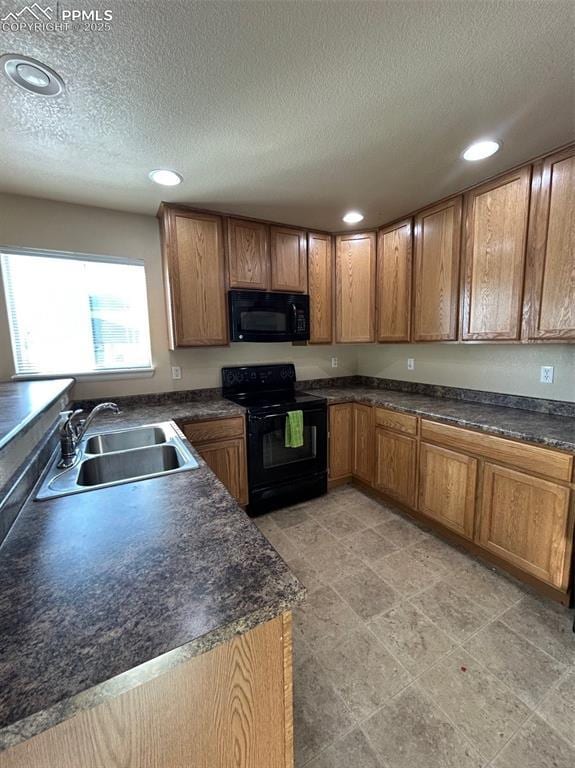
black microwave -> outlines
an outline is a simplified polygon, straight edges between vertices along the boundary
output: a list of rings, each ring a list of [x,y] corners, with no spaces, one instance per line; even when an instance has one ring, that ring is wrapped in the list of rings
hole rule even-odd
[[[310,339],[309,318],[309,296],[305,294],[292,294],[273,292],[233,290],[228,292],[229,305],[230,341],[259,342],[274,342],[305,341]]]

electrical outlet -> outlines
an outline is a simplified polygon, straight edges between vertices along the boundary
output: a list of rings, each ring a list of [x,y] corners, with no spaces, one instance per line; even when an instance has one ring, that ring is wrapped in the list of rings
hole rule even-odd
[[[415,359],[413,358],[408,358],[407,361],[407,369],[410,370],[415,370]]]
[[[540,373],[540,382],[547,384],[552,384],[554,380],[554,366],[541,366]]]
[[[336,357],[332,357],[331,360],[331,367],[333,368],[337,368],[338,366],[338,358]]]
[[[180,380],[182,377],[181,367],[179,366],[172,366],[171,369],[172,379],[175,380]]]

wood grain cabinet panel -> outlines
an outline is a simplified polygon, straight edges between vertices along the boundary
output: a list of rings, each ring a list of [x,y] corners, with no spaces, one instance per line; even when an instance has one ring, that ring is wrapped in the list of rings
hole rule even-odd
[[[228,247],[229,288],[260,290],[270,290],[270,277],[269,230],[268,225],[261,222],[230,218],[227,221]]]
[[[375,341],[375,317],[376,237],[375,233],[337,235],[336,242],[336,342],[362,343]]]
[[[243,416],[237,416],[235,417],[215,419],[205,421],[191,422],[184,424],[183,429],[185,435],[192,444],[203,442],[208,442],[235,437],[243,437],[245,434],[245,420]]]
[[[527,332],[528,339],[575,340],[575,146],[570,149],[550,156],[536,166],[534,174],[528,254],[528,269],[527,276],[528,294],[526,298]]]
[[[201,443],[195,447],[198,452],[236,500],[243,505],[248,503],[247,481],[247,467],[245,441],[242,437],[237,439],[224,440],[208,443]]]
[[[474,534],[476,482],[477,478],[477,459],[462,454],[422,442],[420,449],[419,470],[419,511],[433,518],[468,539],[472,539]]]
[[[467,340],[518,340],[520,336],[530,187],[531,167],[527,166],[515,172],[471,190],[466,196],[466,222],[464,278],[462,320],[462,339]]]
[[[410,506],[414,507],[415,495],[417,451],[417,442],[414,438],[390,432],[377,426],[375,433],[375,458],[374,487],[388,495]]]
[[[573,519],[570,513],[569,488],[513,470],[486,463],[484,469],[481,516],[478,543],[482,546],[526,572],[560,589],[567,589],[573,532]]]
[[[353,475],[371,486],[373,479],[374,437],[373,414],[373,409],[369,406],[353,403]]]
[[[461,236],[462,198],[459,196],[424,210],[416,216],[414,226],[415,261],[414,266],[414,322],[413,341],[441,341],[457,339],[457,330]]]
[[[423,440],[435,442],[479,456],[503,463],[512,465],[524,470],[566,482],[572,479],[574,459],[572,455],[523,442],[518,442],[496,436],[445,424],[441,424],[424,419],[421,419],[421,435]]]
[[[412,254],[412,223],[411,219],[380,230],[378,234],[377,253],[377,301],[378,313],[377,340],[381,342],[405,342],[410,340],[411,314]]]
[[[412,435],[417,435],[417,429],[418,417],[384,408],[377,407],[375,411],[375,415],[376,425],[393,431],[397,431]]]
[[[353,466],[353,404],[349,403],[330,405],[329,412],[329,475],[331,481],[352,476]]]
[[[305,293],[307,289],[307,240],[305,232],[288,228],[272,226],[270,230],[271,258],[271,291],[301,292]]]
[[[191,346],[226,345],[228,341],[228,330],[225,283],[225,261],[223,239],[222,219],[218,216],[188,212],[182,209],[166,208],[162,209],[161,218],[163,257],[165,285],[169,315],[168,320],[170,349]]]
[[[318,233],[308,233],[308,288],[310,300],[310,343],[323,344],[331,344],[333,340],[333,315],[332,311],[333,297],[333,241],[330,235]]]
[[[264,768],[293,768],[291,688],[291,653],[290,614],[284,614],[117,696],[86,710],[2,753],[2,768]]]

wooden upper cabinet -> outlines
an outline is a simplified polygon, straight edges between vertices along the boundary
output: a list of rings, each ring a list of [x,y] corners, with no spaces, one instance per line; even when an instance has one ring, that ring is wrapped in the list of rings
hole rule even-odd
[[[534,339],[575,340],[575,146],[567,150],[552,155],[536,166],[534,172],[528,255],[526,310],[527,338]]]
[[[270,286],[269,231],[268,225],[260,222],[231,218],[227,219],[228,248],[229,288],[261,290],[269,290]]]
[[[270,229],[271,257],[271,290],[275,291],[298,292],[305,293],[307,289],[307,240],[305,231],[273,226]]]
[[[573,536],[573,520],[570,514],[570,493],[569,488],[513,470],[486,463],[484,469],[481,516],[478,543],[482,546],[528,573],[565,591],[568,586],[569,566]]]
[[[415,257],[414,270],[414,318],[413,341],[440,341],[457,339],[457,329],[461,235],[462,198],[458,196],[426,209],[415,217],[414,232]]]
[[[404,342],[410,340],[412,264],[412,223],[410,219],[380,230],[378,234],[377,255],[377,297],[378,315],[377,340],[381,342]]]
[[[333,340],[332,302],[333,294],[333,243],[332,238],[329,234],[308,233],[308,281],[310,301],[310,343],[322,343],[331,344]]]
[[[375,341],[376,233],[338,235],[336,239],[336,342],[362,343]]]
[[[462,297],[462,340],[516,340],[520,338],[523,288],[530,190],[531,167],[527,166],[474,189],[467,193],[465,200],[466,206],[464,286]]]
[[[168,321],[170,348],[193,346],[224,345],[228,344],[228,331],[225,284],[225,263],[222,220],[219,216],[189,212],[184,209],[164,207],[161,216],[165,286],[169,314]]]

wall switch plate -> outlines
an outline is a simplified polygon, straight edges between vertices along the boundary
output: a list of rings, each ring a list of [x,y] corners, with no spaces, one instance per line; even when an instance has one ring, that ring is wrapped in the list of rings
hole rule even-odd
[[[332,357],[331,360],[331,367],[333,368],[337,368],[338,366],[338,358],[336,357]]]
[[[540,382],[547,384],[552,384],[554,380],[554,366],[541,366],[540,373]]]
[[[175,380],[180,380],[182,377],[181,367],[179,366],[172,366],[171,369],[172,379]]]
[[[407,369],[410,370],[415,370],[415,359],[413,358],[408,358],[407,361]]]

